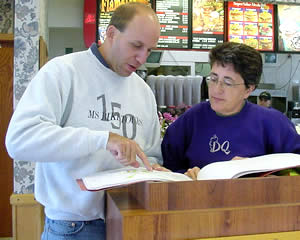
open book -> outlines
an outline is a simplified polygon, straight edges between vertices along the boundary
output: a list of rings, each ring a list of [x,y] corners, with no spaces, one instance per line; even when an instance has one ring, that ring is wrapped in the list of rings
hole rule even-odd
[[[237,178],[247,175],[257,173],[265,173],[260,176],[266,176],[270,174],[284,169],[300,167],[300,154],[288,153],[278,153],[272,154],[238,160],[215,162],[207,165],[200,170],[197,177],[198,180],[222,179],[226,179]]]
[[[225,179],[237,178],[255,173],[264,173],[263,176],[265,176],[276,171],[291,168],[300,167],[300,154],[286,153],[279,153],[275,154],[272,154],[238,160],[224,161],[212,163],[204,167],[199,171],[197,179],[200,180]],[[181,173],[156,171],[147,171],[146,168],[140,167],[138,168],[128,167],[101,172],[76,180],[82,190],[94,191],[129,185],[134,183],[148,181],[191,181],[192,179]]]
[[[159,171],[154,170],[150,171],[143,167],[136,168],[132,167],[125,167],[122,168],[100,172],[77,180],[79,185],[82,190],[88,190],[92,191],[109,189],[110,188],[123,186],[139,182],[150,181],[157,181],[161,182],[166,181],[191,181],[192,179],[185,175],[180,173]]]

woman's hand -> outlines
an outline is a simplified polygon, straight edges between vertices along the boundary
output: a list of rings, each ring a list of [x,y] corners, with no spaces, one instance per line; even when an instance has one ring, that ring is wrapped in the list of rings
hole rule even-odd
[[[235,156],[235,157],[230,160],[240,160],[245,159],[245,157]]]
[[[193,179],[193,180],[197,180],[197,176],[199,171],[200,171],[200,168],[198,167],[194,167],[189,169],[188,168],[187,172],[184,173],[185,175]]]

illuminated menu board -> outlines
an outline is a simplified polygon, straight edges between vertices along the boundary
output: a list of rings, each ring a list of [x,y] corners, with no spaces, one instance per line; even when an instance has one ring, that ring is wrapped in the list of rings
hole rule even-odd
[[[193,11],[192,18],[193,16],[192,33],[192,49],[210,49],[217,45],[218,43],[222,43],[224,40],[224,2],[220,0],[193,0]]]
[[[189,7],[188,0],[156,0],[156,13],[159,19],[161,28],[161,35],[158,42],[157,47],[160,48],[168,48],[183,49],[188,48],[188,9]]]
[[[263,51],[274,51],[274,10],[272,4],[267,4],[255,2],[228,2],[228,41],[235,42],[244,43],[256,49]]]
[[[127,1],[113,0],[100,0],[99,5],[99,10],[98,29],[98,42],[101,43],[103,42],[106,36],[106,29],[109,23],[113,13],[116,8],[121,5],[128,2],[131,2],[131,0]],[[142,2],[151,6],[151,1],[149,0],[132,0],[132,2]]]
[[[281,51],[293,51],[300,52],[300,6],[294,5],[278,5],[278,24],[279,28],[278,43],[278,50]]]

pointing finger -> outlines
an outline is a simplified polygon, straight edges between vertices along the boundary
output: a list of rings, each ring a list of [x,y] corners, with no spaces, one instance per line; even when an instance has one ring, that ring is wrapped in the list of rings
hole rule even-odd
[[[138,144],[137,146],[137,155],[142,161],[147,169],[147,170],[152,171],[152,169],[151,165],[148,160],[147,156],[145,154],[141,149]]]

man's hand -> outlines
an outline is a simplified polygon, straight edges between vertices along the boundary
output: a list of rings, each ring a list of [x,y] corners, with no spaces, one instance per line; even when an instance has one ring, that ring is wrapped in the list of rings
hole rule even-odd
[[[135,167],[139,167],[139,163],[136,160],[136,156],[137,156],[141,159],[145,166],[148,170],[152,170],[152,168],[145,154],[141,149],[139,145],[134,141],[114,133],[110,132],[108,141],[106,149],[110,151],[119,162],[125,166],[129,165]]]
[[[185,175],[193,179],[193,180],[197,180],[197,176],[199,171],[200,171],[200,168],[198,167],[194,167],[189,169],[188,168],[187,172],[184,173]]]
[[[152,169],[154,170],[161,171],[170,172],[172,171],[168,169],[156,163],[157,164],[153,164],[152,167]]]

